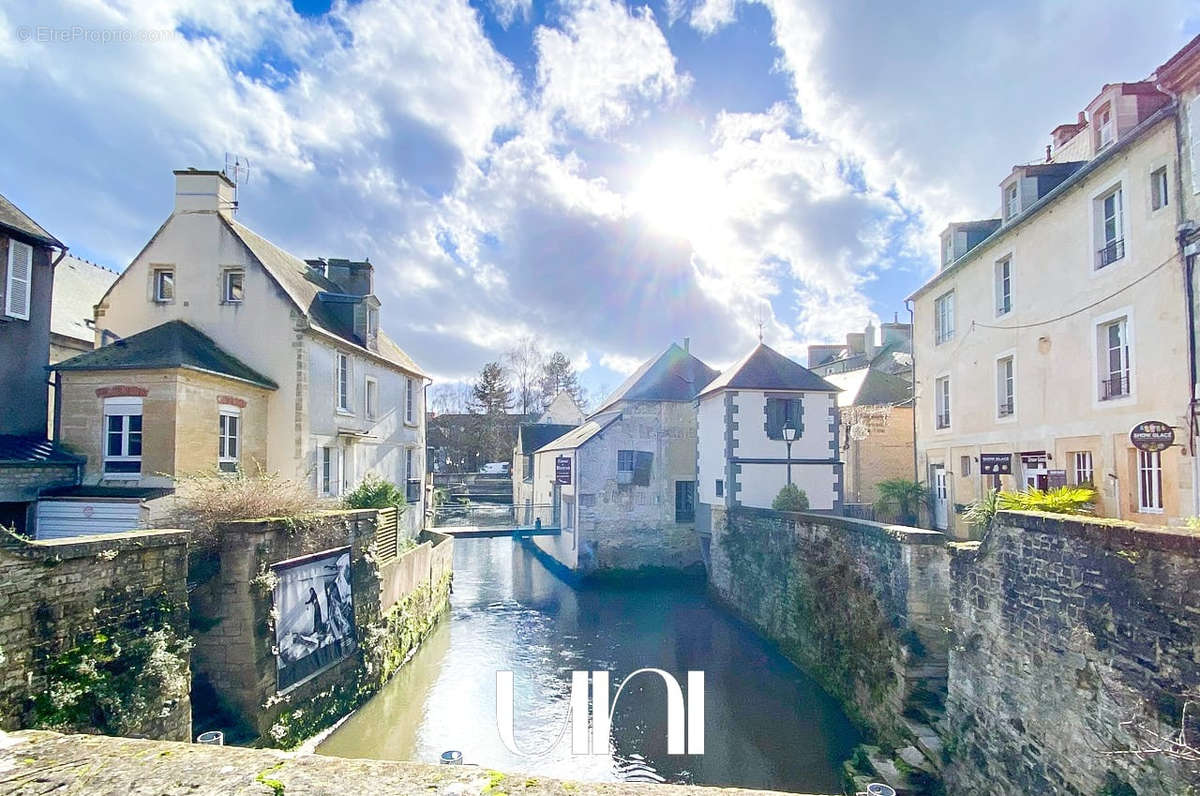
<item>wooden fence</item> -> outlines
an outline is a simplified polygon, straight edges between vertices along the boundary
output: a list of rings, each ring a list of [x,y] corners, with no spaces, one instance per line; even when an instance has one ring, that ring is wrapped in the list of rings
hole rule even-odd
[[[380,564],[388,562],[396,558],[399,549],[400,529],[400,513],[395,507],[377,510],[375,540],[376,556]]]

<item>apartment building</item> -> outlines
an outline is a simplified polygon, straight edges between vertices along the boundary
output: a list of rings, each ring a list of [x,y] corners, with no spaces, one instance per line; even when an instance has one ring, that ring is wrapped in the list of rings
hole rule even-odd
[[[963,508],[990,488],[1090,484],[1098,490],[1097,513],[1152,524],[1177,523],[1194,512],[1193,461],[1187,433],[1192,387],[1184,277],[1176,236],[1179,183],[1176,101],[1152,81],[1106,84],[1076,120],[1053,130],[1045,162],[1018,165],[1000,182],[1000,218],[951,224],[942,235],[940,271],[913,294],[918,472],[931,484],[934,525],[964,539],[973,532],[962,519]],[[1150,420],[1176,429],[1176,443],[1162,451],[1141,450],[1131,442],[1131,430]]]

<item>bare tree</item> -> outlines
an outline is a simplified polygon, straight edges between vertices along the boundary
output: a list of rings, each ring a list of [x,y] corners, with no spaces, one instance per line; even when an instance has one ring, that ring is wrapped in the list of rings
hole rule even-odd
[[[434,385],[430,391],[430,406],[435,414],[464,414],[470,411],[471,386],[461,382],[449,382]]]
[[[540,413],[545,409],[540,382],[545,361],[545,355],[535,337],[525,336],[520,339],[504,354],[503,361],[510,375],[513,385],[515,404],[522,414]]]

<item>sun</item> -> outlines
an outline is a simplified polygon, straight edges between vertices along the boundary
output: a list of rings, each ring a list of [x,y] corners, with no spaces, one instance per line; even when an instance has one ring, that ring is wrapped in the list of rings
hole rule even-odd
[[[692,242],[710,233],[719,215],[719,208],[723,198],[722,188],[713,165],[703,157],[680,151],[666,151],[652,157],[638,178],[629,199],[631,208],[660,232],[668,235],[685,238]]]

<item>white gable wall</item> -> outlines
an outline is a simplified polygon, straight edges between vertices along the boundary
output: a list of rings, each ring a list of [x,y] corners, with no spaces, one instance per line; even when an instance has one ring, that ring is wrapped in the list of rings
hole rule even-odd
[[[724,505],[724,498],[716,495],[715,488],[717,479],[726,479],[725,443],[726,439],[726,392],[718,391],[700,399],[698,409],[698,475],[697,498],[699,503]]]

